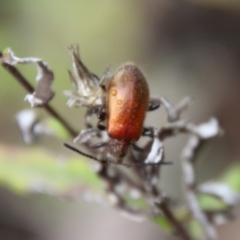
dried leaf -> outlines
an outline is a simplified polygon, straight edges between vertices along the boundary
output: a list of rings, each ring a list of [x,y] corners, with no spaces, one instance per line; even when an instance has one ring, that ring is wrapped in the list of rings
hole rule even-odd
[[[54,77],[54,75],[52,71],[45,62],[41,59],[33,57],[21,58],[15,56],[13,52],[9,47],[8,49],[4,51],[4,55],[1,59],[2,62],[12,65],[23,64],[27,64],[32,63],[36,64],[37,68],[37,74],[36,79],[37,85],[36,89],[32,94],[28,94],[25,96],[25,100],[27,100],[31,105],[31,107],[40,107],[46,104],[53,98],[54,94],[52,90],[52,84]]]

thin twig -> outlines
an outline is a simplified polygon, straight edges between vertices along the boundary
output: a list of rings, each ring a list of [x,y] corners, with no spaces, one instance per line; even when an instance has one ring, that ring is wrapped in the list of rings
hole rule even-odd
[[[163,197],[161,201],[157,202],[155,202],[155,206],[156,206],[161,210],[164,215],[168,220],[174,228],[177,235],[181,237],[184,240],[190,240],[192,239],[184,228],[181,224],[175,217],[173,213],[169,207],[168,204],[168,199],[165,197]]]
[[[142,182],[143,186],[143,193],[147,200],[147,198],[149,198],[151,205],[152,205],[159,210],[160,210],[161,214],[168,220],[174,230],[174,232],[180,239],[187,240],[192,240],[187,231],[182,224],[175,216],[168,203],[169,203],[169,198],[163,195],[157,186],[151,182],[150,182],[146,180]],[[136,174],[138,174],[141,178],[140,172],[136,172]]]
[[[3,62],[1,62],[1,64],[5,70],[9,72],[27,91],[27,92],[32,93],[34,92],[34,88],[29,82],[20,72],[18,69],[11,65]],[[71,126],[57,111],[48,104],[44,104],[46,105],[42,106],[50,115],[56,119],[62,124],[72,137],[76,137],[78,133],[74,130]],[[3,56],[1,52],[0,53],[0,58]]]
[[[190,209],[193,215],[199,222],[208,240],[217,240],[218,238],[217,233],[213,224],[209,221],[207,217],[201,209],[198,202],[195,190],[195,173],[193,165],[195,159],[198,152],[202,145],[203,145],[204,141],[199,138],[198,136],[194,135],[192,135],[189,139],[184,149],[183,148],[182,159],[182,166],[183,176],[184,186],[186,198],[187,201]]]
[[[158,188],[155,187],[157,186],[152,185],[150,190],[154,199],[158,199],[154,202],[154,206],[158,208],[163,214],[170,223],[172,226],[176,235],[178,235],[181,239],[186,240],[192,240],[187,231],[183,226],[181,222],[177,219],[176,218],[173,212],[169,206],[169,198],[163,195]]]

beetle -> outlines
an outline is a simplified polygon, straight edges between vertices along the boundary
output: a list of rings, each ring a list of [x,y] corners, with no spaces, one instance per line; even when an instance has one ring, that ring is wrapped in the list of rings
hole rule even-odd
[[[134,144],[139,139],[141,135],[152,137],[153,133],[152,129],[143,126],[147,110],[151,111],[160,107],[160,99],[150,98],[148,83],[145,77],[141,71],[134,63],[130,62],[124,64],[118,68],[114,74],[110,74],[108,70],[101,79],[87,69],[80,59],[79,54],[78,46],[72,46],[69,49],[73,64],[73,71],[69,72],[70,78],[77,90],[77,92],[64,91],[69,98],[68,105],[83,106],[88,108],[86,115],[86,124],[87,130],[81,132],[79,136],[74,140],[83,144],[85,138],[90,139],[94,131],[97,132],[99,129],[107,132],[109,140],[92,145],[93,148],[107,147],[105,159],[99,159],[96,157],[85,153],[65,143],[64,145],[72,150],[92,159],[104,163],[110,163],[128,165],[122,163],[124,157],[127,153],[130,145],[136,150],[141,151],[143,150]],[[96,114],[99,120],[97,127],[93,127],[90,121],[93,114]],[[162,162],[163,164],[167,162]]]
[[[127,150],[131,143],[133,143],[139,139],[141,135],[146,112],[149,104],[149,90],[147,82],[144,76],[138,67],[132,63],[126,63],[120,67],[110,79],[106,89],[106,126],[108,135],[111,139],[109,143],[109,150],[111,155],[115,157],[117,162],[121,162],[121,160],[126,154]]]

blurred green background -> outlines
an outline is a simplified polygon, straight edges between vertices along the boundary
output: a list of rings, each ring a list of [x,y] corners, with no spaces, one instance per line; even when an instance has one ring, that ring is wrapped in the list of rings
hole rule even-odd
[[[10,46],[18,57],[34,56],[43,58],[53,70],[55,75],[54,88],[56,95],[51,103],[79,131],[83,126],[82,117],[85,109],[69,109],[62,91],[71,88],[66,69],[72,69],[67,49],[70,44],[79,43],[81,57],[90,70],[100,76],[110,63],[112,72],[121,64],[130,60],[136,62],[147,76],[153,97],[163,95],[176,104],[184,95],[193,96],[194,103],[184,117],[194,122],[199,123],[214,115],[219,118],[220,123],[226,133],[223,138],[213,141],[206,146],[197,165],[199,182],[218,177],[231,162],[239,161],[240,129],[240,78],[240,15],[239,2],[226,0],[203,1],[163,0],[159,1],[129,0],[92,0],[88,1],[78,0],[60,1],[0,0],[0,50]],[[150,222],[137,223],[121,217],[119,213],[108,206],[76,200],[72,201],[61,201],[55,197],[42,194],[26,195],[10,191],[11,187],[3,182],[0,193],[0,238],[5,240],[22,239],[60,240],[67,239],[144,239],[164,239],[164,233]],[[52,138],[46,139],[41,143],[33,147],[24,145],[14,120],[14,115],[19,111],[30,106],[23,99],[26,93],[10,75],[0,68],[0,107],[1,111],[0,126],[0,149],[4,152],[21,152],[36,151],[37,159],[47,156],[53,161],[69,153],[62,146],[62,142]],[[166,159],[174,160],[175,164],[164,169],[161,184],[165,192],[177,199],[182,199],[180,182],[181,174],[178,163],[180,153],[185,137],[180,137],[166,143]],[[238,222],[236,221],[219,229],[222,239],[238,239],[239,233]],[[157,126],[166,123],[166,115],[163,108],[147,116],[147,125]],[[34,84],[36,71],[35,66],[19,66],[22,73]],[[38,110],[39,114],[45,116],[44,110]],[[55,175],[51,181],[59,181]],[[7,177],[9,172],[3,172]],[[18,171],[18,164],[14,170]]]

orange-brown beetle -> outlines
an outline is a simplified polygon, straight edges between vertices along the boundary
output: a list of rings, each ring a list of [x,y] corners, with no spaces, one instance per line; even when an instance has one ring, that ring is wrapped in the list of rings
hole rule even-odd
[[[77,89],[77,93],[73,93],[69,91],[64,93],[70,97],[68,105],[85,106],[88,108],[86,116],[86,125],[87,129],[81,131],[75,142],[83,143],[90,139],[93,133],[99,131],[91,125],[90,121],[92,114],[97,114],[99,121],[97,129],[106,130],[109,138],[108,140],[92,145],[93,148],[106,147],[107,153],[103,159],[98,159],[91,155],[86,154],[67,144],[63,144],[67,147],[81,154],[100,162],[121,164],[123,158],[131,145],[137,150],[142,150],[134,144],[139,139],[141,135],[149,136],[154,138],[152,129],[143,128],[146,112],[157,109],[160,105],[160,99],[153,99],[149,97],[149,90],[147,82],[143,74],[137,66],[133,63],[127,63],[118,68],[116,72],[112,75],[107,72],[100,80],[85,67],[81,61],[79,55],[77,46],[71,46],[70,51],[73,63],[73,72],[70,72],[70,77]],[[158,161],[162,161],[162,154]],[[160,153],[159,149],[154,148]],[[161,143],[159,148],[162,148]]]
[[[127,63],[122,65],[110,79],[106,89],[107,93],[106,98],[106,115],[107,131],[110,138],[112,139],[109,143],[110,147],[108,148],[113,155],[118,157],[119,159],[125,155],[130,144],[138,140],[141,136],[146,112],[148,110],[149,102],[149,91],[147,82],[144,76],[137,66],[132,63]]]

